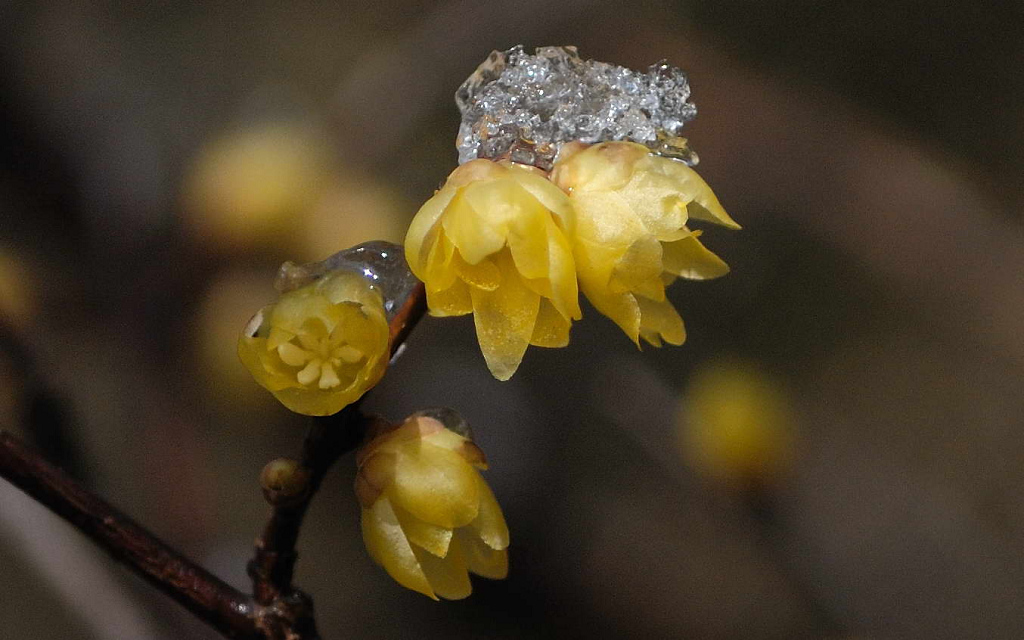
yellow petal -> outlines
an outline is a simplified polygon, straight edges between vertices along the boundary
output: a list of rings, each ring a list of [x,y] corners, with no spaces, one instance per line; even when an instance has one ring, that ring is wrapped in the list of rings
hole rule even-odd
[[[575,255],[579,278],[580,289],[598,311],[612,320],[638,345],[641,316],[639,308],[633,296],[628,293],[615,294],[610,291],[608,285],[613,263],[614,249],[593,244],[582,240],[577,242]]]
[[[571,200],[576,211],[576,236],[597,244],[609,246],[627,247],[637,239],[650,233],[637,215],[631,202],[620,193],[608,191],[592,192],[579,191],[572,194]]]
[[[443,233],[439,233],[438,237],[429,252],[424,269],[419,272],[414,271],[415,275],[425,282],[427,291],[439,291],[449,288],[458,279],[454,267],[453,262],[455,258],[456,250],[454,246]]]
[[[633,242],[616,264],[612,272],[609,282],[609,288],[612,293],[621,293],[631,291],[640,287],[647,281],[659,278],[663,270],[662,263],[662,245],[652,236],[646,235]]]
[[[582,315],[579,305],[576,267],[571,245],[566,235],[557,232],[559,231],[548,221],[548,272],[546,277],[550,282],[551,292],[549,296],[556,309],[566,318],[580,319]]]
[[[527,279],[548,278],[548,262],[549,234],[555,233],[562,235],[560,231],[551,219],[550,214],[539,206],[532,208],[524,208],[519,216],[511,223],[508,242],[517,270]]]
[[[405,249],[407,262],[415,273],[420,273],[425,267],[425,261],[428,253],[431,249],[430,242],[426,242],[429,236],[432,241],[436,241],[438,231],[436,227],[440,218],[448,205],[457,192],[457,188],[449,187],[440,190],[423,205],[416,214],[410,224],[405,241]]]
[[[710,187],[699,175],[695,170],[681,162],[666,158],[652,157],[652,162],[660,163],[664,171],[672,175],[676,181],[680,192],[690,195],[692,200],[687,206],[688,216],[695,219],[716,223],[732,229],[741,229],[740,225],[733,220],[724,209]]]
[[[444,558],[437,557],[414,546],[413,551],[422,568],[423,572],[435,593],[439,596],[451,600],[462,599],[470,595],[472,591],[465,559],[457,541],[453,539],[447,554]]]
[[[399,506],[418,518],[434,525],[450,528],[466,525],[478,516],[479,504],[479,491],[476,479],[477,472],[459,455],[447,449],[418,441],[414,441],[399,450],[399,458],[395,465],[395,474],[393,483],[385,492]]]
[[[439,317],[452,316],[459,316],[471,313],[473,309],[469,286],[461,280],[456,280],[449,288],[442,291],[435,291],[427,290],[427,302],[431,315]]]
[[[441,221],[446,235],[469,264],[476,264],[502,249],[506,242],[510,222],[520,215],[525,198],[516,183],[508,179],[499,179],[491,181],[474,182],[461,189],[458,196],[452,200]],[[526,205],[536,204],[527,200]]]
[[[680,240],[663,244],[664,258],[664,267],[667,272],[689,279],[701,280],[719,277],[729,272],[729,266],[715,254],[703,246],[695,236],[691,235]]]
[[[502,284],[496,291],[487,291],[473,288],[470,292],[474,311],[474,319],[478,340],[485,360],[492,375],[499,380],[507,380],[513,375],[521,362],[532,336],[538,312],[540,296],[527,288],[517,272],[508,252],[504,252],[495,259],[502,273]]]
[[[496,265],[489,259],[485,258],[477,264],[473,265],[466,262],[457,252],[453,261],[454,271],[464,282],[474,287],[490,291],[497,289],[501,281],[501,275]]]
[[[549,348],[558,348],[568,345],[571,321],[558,312],[549,300],[543,299],[540,303],[537,319],[530,341],[530,345]]]
[[[477,475],[480,500],[477,518],[470,523],[469,528],[489,547],[497,550],[506,548],[509,544],[509,531],[500,507],[491,489],[479,473]]]
[[[392,503],[392,508],[409,542],[414,545],[424,549],[434,555],[442,558],[447,555],[452,537],[452,529],[438,526],[422,521],[397,505]]]
[[[361,525],[364,542],[371,557],[387,571],[389,575],[403,586],[438,600],[396,517],[387,498],[382,496],[371,508],[362,510]]]
[[[574,214],[571,202],[565,193],[548,179],[534,173],[520,170],[511,170],[508,175],[533,197],[545,209],[553,214],[558,225],[564,232],[571,232],[574,224]]]
[[[636,296],[643,297],[658,302],[666,300],[665,291],[665,285],[659,275],[645,281],[636,284],[632,292]]]
[[[485,544],[468,528],[461,528],[455,531],[455,537],[466,561],[467,569],[477,575],[491,579],[505,579],[508,574],[508,554],[507,549],[503,548],[499,550],[491,548]]]
[[[637,301],[641,314],[641,331],[657,333],[664,341],[677,346],[684,343],[686,336],[683,321],[671,303],[667,301],[657,302],[638,297]],[[653,341],[647,340],[656,346],[660,346]]]
[[[284,330],[278,327],[271,327],[268,335],[267,336],[267,349],[272,350],[285,343],[289,342],[296,337],[295,334]]]

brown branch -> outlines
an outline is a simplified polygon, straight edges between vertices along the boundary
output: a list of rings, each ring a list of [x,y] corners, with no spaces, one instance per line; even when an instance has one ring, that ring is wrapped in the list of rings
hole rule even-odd
[[[228,638],[310,640],[317,638],[311,599],[291,586],[296,556],[295,547],[306,510],[328,470],[340,456],[358,446],[370,421],[361,415],[357,402],[334,416],[316,419],[303,445],[302,464],[311,471],[308,490],[299,504],[275,507],[262,536],[257,540],[255,556],[249,565],[256,598],[243,594],[180,554],[95,495],[11,434],[0,430],[0,476],[79,529],[102,549]],[[419,284],[390,322],[391,351],[393,355],[426,311],[425,289]],[[28,370],[30,361],[26,350],[13,350],[19,364]]]
[[[250,639],[263,637],[255,625],[253,600],[179,554],[146,530],[93,494],[10,433],[0,431],[0,476],[73,525],[118,561],[126,565],[162,592],[178,602],[194,615],[228,637]]]
[[[305,514],[323,479],[336,460],[359,445],[373,420],[362,415],[359,408],[360,402],[355,402],[334,416],[315,418],[304,443],[300,462],[310,473],[307,490],[300,501],[282,506],[275,506],[261,536],[256,540],[254,556],[248,566],[256,602],[267,607],[283,599],[301,601],[308,607],[308,634],[295,636],[296,640],[317,637],[312,622],[312,606],[307,597],[291,585],[297,559],[296,544]],[[419,283],[389,323],[391,351],[394,355],[426,311],[426,298],[424,286]]]

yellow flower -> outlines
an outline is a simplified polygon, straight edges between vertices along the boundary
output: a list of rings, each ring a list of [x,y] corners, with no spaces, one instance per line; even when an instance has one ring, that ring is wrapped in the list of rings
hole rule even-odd
[[[405,241],[406,258],[414,274],[426,284],[429,311],[436,316],[455,316],[473,313],[480,346],[490,371],[499,380],[508,380],[518,368],[528,345],[556,348],[567,345],[571,321],[581,317],[572,251],[567,238],[572,226],[572,209],[566,194],[550,183],[543,171],[522,165],[478,159],[462,165],[451,174],[443,188],[422,206],[412,222]]]
[[[402,585],[432,598],[461,599],[472,593],[468,572],[492,579],[503,579],[507,576],[509,533],[499,506],[492,492],[477,470],[486,468],[485,456],[470,440],[446,428],[436,419],[419,415],[374,438],[360,450],[357,456],[358,472],[354,486],[362,508],[362,532],[369,555]]]
[[[722,359],[703,364],[694,371],[678,411],[677,436],[687,462],[698,471],[733,487],[742,488],[770,484],[780,479],[791,467],[795,453],[796,423],[791,398],[783,384],[752,363],[730,359]]]
[[[307,415],[331,415],[358,399],[383,376],[388,361],[389,330],[381,296],[359,275],[351,271],[339,270],[327,274],[312,284],[284,293],[275,304],[265,307],[254,316],[238,341],[238,355],[257,382],[268,390],[290,410]]]
[[[711,190],[693,169],[681,162],[651,154],[645,146],[629,142],[606,142],[587,147],[579,143],[564,148],[550,179],[568,193],[577,217],[572,240],[580,287],[594,307],[617,323],[639,347],[639,337],[654,345],[684,343],[685,335],[682,319],[665,296],[665,286],[677,278],[706,279],[727,274],[728,266],[698,241],[699,231],[691,231],[686,225],[689,218],[718,223],[737,230],[741,227],[728,216]]]

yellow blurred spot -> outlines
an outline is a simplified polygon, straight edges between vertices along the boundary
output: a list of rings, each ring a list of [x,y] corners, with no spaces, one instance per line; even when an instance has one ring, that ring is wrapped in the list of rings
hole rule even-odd
[[[185,179],[183,190],[186,229],[197,241],[221,250],[238,251],[283,244],[295,226],[295,217],[307,211],[319,198],[326,186],[330,170],[330,151],[322,136],[307,127],[278,123],[260,123],[225,135],[208,143],[200,152]]]
[[[294,257],[302,261],[321,260],[343,248],[374,240],[383,240],[400,244],[403,240],[411,207],[393,190],[370,177],[347,172],[332,179],[319,198],[305,214],[295,221],[297,227],[295,236]]]
[[[794,420],[790,399],[782,384],[752,363],[734,360],[716,360],[702,365],[693,375],[683,397],[678,416],[678,434],[684,457],[698,472],[731,485],[744,486],[769,484],[787,471],[793,458]]]

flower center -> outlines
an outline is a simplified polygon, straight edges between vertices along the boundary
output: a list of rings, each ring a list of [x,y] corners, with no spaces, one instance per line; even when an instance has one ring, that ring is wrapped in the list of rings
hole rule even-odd
[[[340,386],[342,382],[338,374],[339,369],[345,365],[355,364],[364,358],[364,352],[347,343],[338,327],[328,334],[322,326],[300,332],[293,340],[280,344],[277,348],[278,355],[286,365],[300,368],[296,375],[298,382],[305,386],[312,386],[315,382],[320,389],[327,390]]]

